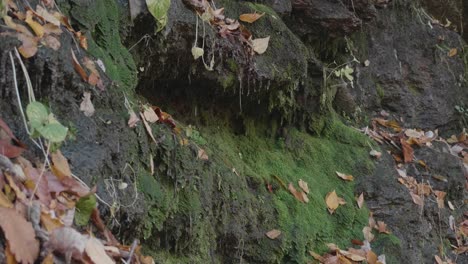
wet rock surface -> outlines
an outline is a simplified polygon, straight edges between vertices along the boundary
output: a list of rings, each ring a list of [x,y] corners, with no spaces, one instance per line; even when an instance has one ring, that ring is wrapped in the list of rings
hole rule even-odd
[[[245,261],[252,263],[298,262],[291,256],[297,248],[282,249],[279,241],[265,241],[264,228],[275,228],[277,213],[260,179],[239,178],[225,160],[197,161],[197,147],[182,148],[167,126],[157,126],[159,146],[151,146],[142,126],[133,131],[127,128],[127,110],[124,106],[124,94],[131,96],[134,86],[143,98],[133,100],[162,104],[202,126],[209,118],[195,116],[205,110],[222,112],[223,117],[215,121],[234,127],[235,135],[246,134],[247,129],[242,117],[256,117],[260,128],[265,118],[278,125],[270,129],[269,136],[284,136],[287,145],[295,141],[285,132],[288,126],[296,126],[317,132],[309,127],[324,121],[316,117],[331,106],[339,113],[351,118],[359,109],[360,115],[370,116],[384,108],[397,118],[402,118],[408,127],[431,129],[439,128],[442,134],[459,129],[463,122],[455,108],[468,100],[462,49],[464,43],[459,34],[439,25],[429,26],[418,8],[405,1],[400,5],[379,1],[296,0],[288,1],[264,0],[261,5],[245,1],[216,1],[218,7],[225,7],[227,16],[235,18],[240,14],[254,11],[266,13],[265,17],[249,27],[255,37],[271,36],[272,40],[267,52],[250,60],[239,43],[220,38],[207,25],[205,41],[207,58],[215,57],[214,72],[206,71],[202,63],[194,60],[190,52],[196,35],[196,16],[180,0],[172,1],[167,27],[154,36],[155,21],[145,10],[131,24],[126,17],[121,18],[120,31],[139,71],[139,80],[134,79],[137,70],[129,65],[123,79],[115,85],[112,78],[106,79],[106,91],[98,91],[83,83],[73,69],[68,50],[75,45],[69,36],[61,35],[62,51],[57,53],[44,48],[33,59],[25,60],[38,100],[46,102],[62,123],[73,126],[78,132],[74,141],[69,141],[62,146],[62,152],[69,159],[72,170],[90,185],[97,184],[99,194],[107,201],[116,201],[123,205],[133,204],[134,192],[118,191],[114,197],[108,184],[110,179],[121,180],[130,183],[129,190],[133,188],[135,174],[126,165],[135,167],[142,194],[138,198],[138,206],[123,208],[113,217],[120,223],[113,227],[130,240],[135,234],[143,234],[149,247],[181,255],[206,256],[214,263],[230,263]],[[416,156],[427,163],[429,170],[413,165],[407,167],[408,173],[420,180],[429,182],[434,189],[445,191],[458,210],[438,209],[435,201],[429,199],[422,210],[413,203],[407,189],[398,182],[393,159],[385,153],[376,164],[375,172],[359,177],[356,193],[364,192],[367,204],[377,220],[383,220],[400,241],[378,236],[375,247],[387,256],[387,263],[431,263],[441,244],[453,243],[454,233],[450,230],[448,219],[452,213],[458,222],[462,217],[466,195],[464,171],[460,160],[452,155],[443,144],[436,142],[433,147],[417,149]],[[0,115],[23,141],[32,146],[21,119],[14,89],[9,53],[18,43],[15,38],[0,37]],[[355,78],[353,84],[339,80],[332,90],[324,84],[323,73],[336,58],[348,62],[354,56],[361,62],[353,64]],[[84,11],[90,8],[88,1],[64,1],[70,12],[74,26],[88,29],[90,39],[105,27],[101,19],[89,21]],[[121,67],[117,62],[129,60],[122,50],[115,54],[103,37],[94,50],[96,58],[108,52],[110,65]],[[85,117],[79,109],[83,91],[92,91],[96,113],[92,118]],[[17,75],[24,108],[27,96],[22,74],[18,70]],[[316,51],[318,46],[331,48],[333,43],[340,43],[328,56]],[[157,177],[149,174],[151,156],[157,163]],[[447,55],[450,48],[458,48],[459,55],[452,57]],[[433,175],[444,175],[448,182],[435,180]],[[199,21],[198,36],[200,45],[203,30]],[[121,1],[119,10],[125,13],[126,4]],[[118,24],[114,24],[113,34],[117,34]],[[199,201],[195,209],[190,201]],[[459,263],[466,261],[465,256],[460,256]],[[297,141],[292,149],[300,149]],[[362,65],[369,59],[369,66]],[[154,201],[166,201],[162,205]],[[33,150],[38,158],[42,155]],[[135,230],[125,229],[131,225]]]

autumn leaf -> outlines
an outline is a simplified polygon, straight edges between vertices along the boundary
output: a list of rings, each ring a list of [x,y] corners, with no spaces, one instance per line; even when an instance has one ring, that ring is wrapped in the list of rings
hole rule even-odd
[[[263,16],[266,13],[260,13],[262,14],[256,13],[248,13],[246,14],[242,14],[239,16],[239,20],[249,23],[253,23]]]
[[[88,256],[93,262],[93,263],[106,264],[111,264],[115,263],[107,254],[105,251],[104,246],[99,240],[94,237],[90,237],[87,242],[85,247],[85,251]]]
[[[449,50],[448,55],[449,57],[453,57],[457,55],[458,51],[457,48],[453,48]]]
[[[378,257],[377,256],[373,251],[369,250],[366,255],[366,259],[368,263],[369,264],[376,264],[378,260]]]
[[[276,229],[274,229],[269,231],[265,234],[268,238],[269,238],[273,240],[277,238],[281,235],[281,231]]]
[[[390,233],[387,229],[387,225],[382,221],[377,221],[377,231],[378,229],[379,233],[383,233],[390,234]]]
[[[372,228],[368,226],[365,226],[362,231],[364,236],[365,240],[369,242],[373,242],[372,241],[374,238],[374,234],[372,232]]]
[[[444,202],[445,197],[447,193],[445,192],[436,190],[435,192],[434,190],[434,193],[437,199],[438,208],[443,208],[445,207]]]
[[[94,114],[95,110],[94,106],[91,101],[91,93],[86,91],[83,94],[83,99],[80,105],[80,111],[82,111],[83,112],[85,116],[90,117]]]
[[[318,254],[312,251],[309,251],[309,253],[313,258],[321,263],[325,263],[326,259],[325,261],[325,258]]]
[[[331,213],[329,214],[333,214],[340,204],[340,199],[337,195],[335,190],[332,190],[334,191],[328,193],[326,196],[325,200],[328,210]]]
[[[348,259],[356,262],[360,262],[366,260],[365,254],[365,253],[362,249],[362,252],[352,248],[349,248],[351,249],[347,251],[343,250],[339,250],[339,253],[346,257]]]
[[[354,179],[355,178],[351,175],[343,174],[345,173],[336,172],[337,176],[342,179],[346,181],[353,181]]]
[[[157,144],[157,142],[152,133],[152,130],[150,126],[147,122],[143,114],[143,113],[140,112],[140,114],[141,120],[142,120],[146,130],[148,134],[155,144]]]
[[[88,49],[88,45],[86,36],[85,36],[79,31],[74,33],[76,34],[75,35],[78,39],[81,47],[86,50]]]
[[[309,190],[307,182],[306,182],[301,179],[298,182],[299,187],[307,194],[309,194]]]
[[[29,58],[34,56],[37,52],[38,50],[37,45],[37,41],[34,37],[23,34],[19,33],[21,34],[18,34],[18,38],[22,43],[22,44],[18,49],[19,53],[25,58]]]
[[[52,218],[52,217],[49,213],[45,212],[41,212],[40,220],[43,227],[49,232],[50,232],[58,228],[60,228],[64,226],[64,224],[57,218]]]
[[[377,158],[375,159],[380,159],[382,155],[382,153],[378,151],[374,150],[371,150],[369,153],[371,156]]]
[[[197,158],[198,156],[198,159],[204,160],[208,160],[209,158],[205,150],[201,148],[198,151]]]
[[[136,127],[137,126],[137,122],[140,121],[140,120],[136,114],[133,110],[129,109],[128,112],[129,112],[129,116],[130,116],[128,121],[127,123],[130,128]]]
[[[76,72],[79,74],[83,81],[88,82],[88,77],[86,73],[79,62],[73,50],[74,49],[71,49],[72,59],[73,66]]]
[[[356,201],[359,209],[361,209],[363,205],[364,201],[364,196],[362,192],[357,199],[356,197]]]
[[[4,16],[3,19],[7,27],[8,27],[17,31],[18,32],[30,37],[33,37],[33,35],[29,29],[23,25],[15,23],[11,17],[9,16]]]
[[[36,12],[41,18],[50,23],[58,27],[60,26],[60,20],[58,19],[47,11],[47,10],[40,5],[37,5],[36,8]]]
[[[56,150],[58,151],[51,153],[51,158],[52,162],[51,169],[52,171],[57,177],[60,181],[67,177],[71,177],[72,172],[71,171],[69,166],[68,161],[62,154],[60,150]]]
[[[252,40],[252,47],[254,51],[258,54],[263,54],[267,50],[270,38],[270,36],[264,38],[260,38]]]
[[[26,13],[26,17],[25,21],[39,38],[42,38],[44,35],[44,30],[41,24],[33,20],[32,16],[33,14],[31,10],[28,10]]]
[[[74,259],[81,260],[88,238],[78,232],[72,228],[68,227],[63,227],[53,230],[51,233],[49,242],[48,246],[52,251],[60,253],[64,255],[71,255]]]
[[[31,223],[25,220],[24,217],[17,213],[16,210],[8,208],[0,208],[0,224],[11,251],[19,263],[33,264],[39,255],[39,242],[35,239],[36,235]]]
[[[402,148],[404,160],[405,164],[406,163],[412,162],[414,158],[414,151],[412,147],[407,143],[405,139],[401,138],[400,141]]]
[[[44,42],[46,46],[54,50],[54,51],[58,51],[60,49],[61,45],[60,41],[55,37],[50,35],[48,35],[44,38]]]
[[[11,208],[13,208],[13,204],[12,203],[4,193],[3,190],[0,190],[0,207]]]
[[[143,114],[147,122],[148,121],[150,123],[154,123],[158,121],[159,119],[159,118],[155,112],[151,107],[145,107],[144,110]]]
[[[293,196],[299,201],[301,202],[308,203],[309,201],[309,200],[306,193],[302,191],[298,191],[293,185],[292,183],[289,183],[288,189]]]
[[[424,207],[424,202],[422,198],[418,195],[412,192],[410,192],[410,194],[414,203],[422,207],[423,205]]]

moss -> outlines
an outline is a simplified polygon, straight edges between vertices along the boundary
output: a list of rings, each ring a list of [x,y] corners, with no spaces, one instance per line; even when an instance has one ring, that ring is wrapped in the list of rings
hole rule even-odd
[[[372,244],[372,246],[375,250],[381,254],[385,254],[386,258],[386,262],[390,264],[394,264],[401,263],[402,259],[399,259],[399,252],[401,252],[401,241],[396,236],[392,234],[387,234],[380,233],[376,234],[375,239]]]
[[[421,93],[417,86],[413,84],[408,84],[408,89],[411,93],[412,95],[416,96],[421,94]]]
[[[72,0],[68,8],[72,18],[79,23],[79,26],[86,34],[88,42],[88,53],[97,59],[102,60],[106,68],[106,74],[120,87],[125,91],[129,92],[135,88],[137,81],[137,75],[136,66],[132,57],[128,50],[122,44],[119,29],[120,26],[119,21],[119,9],[116,2],[111,0],[93,1],[82,1]]]

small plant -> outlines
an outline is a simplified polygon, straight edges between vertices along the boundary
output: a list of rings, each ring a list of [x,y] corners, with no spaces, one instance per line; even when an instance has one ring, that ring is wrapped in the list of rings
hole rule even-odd
[[[32,130],[31,132],[33,137],[37,137],[41,136],[50,142],[59,144],[64,141],[66,137],[69,129],[58,122],[53,113],[50,113],[46,107],[42,104],[36,101],[30,103],[27,107],[26,112],[29,122],[29,124]]]

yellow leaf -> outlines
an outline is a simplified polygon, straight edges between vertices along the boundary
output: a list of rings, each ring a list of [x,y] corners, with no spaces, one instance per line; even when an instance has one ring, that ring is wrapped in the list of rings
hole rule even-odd
[[[40,218],[42,226],[49,232],[50,232],[58,228],[60,228],[64,226],[64,225],[60,220],[56,218],[51,218],[53,217],[49,214],[44,212],[42,212]]]
[[[13,208],[13,205],[6,195],[4,194],[2,190],[0,190],[0,207]]]
[[[453,57],[456,56],[458,51],[457,48],[454,48],[450,49],[450,50],[448,54],[449,57]]]
[[[330,192],[327,194],[325,199],[328,210],[330,213],[331,214],[338,208],[339,204],[339,198],[336,193],[334,189],[332,192]]]
[[[242,22],[252,23],[254,22],[263,16],[265,13],[260,14],[258,13],[250,13],[246,14],[241,14],[239,18],[239,20],[244,21]]]
[[[343,174],[345,173],[336,172],[337,176],[346,181],[353,181],[354,179],[355,178],[351,175]]]
[[[32,15],[33,15],[32,11],[28,10],[26,13],[26,17],[25,22],[29,25],[36,35],[40,38],[42,38],[44,34],[44,30],[41,24],[33,20]]]

